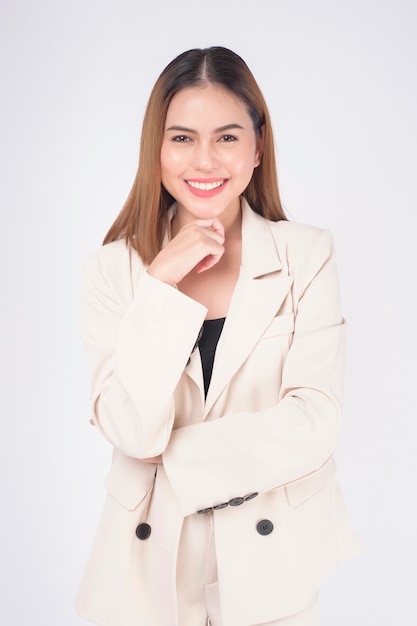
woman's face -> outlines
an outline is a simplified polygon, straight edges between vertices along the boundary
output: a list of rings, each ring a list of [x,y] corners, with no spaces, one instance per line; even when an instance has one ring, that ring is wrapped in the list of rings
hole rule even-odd
[[[262,142],[256,135],[253,124],[244,104],[228,91],[220,87],[210,85],[202,87],[192,87],[183,89],[174,96],[168,108],[161,151],[162,182],[167,191],[175,198],[178,204],[178,213],[184,223],[198,219],[226,216],[230,217],[240,209],[239,197],[249,183],[255,167],[259,164]]]

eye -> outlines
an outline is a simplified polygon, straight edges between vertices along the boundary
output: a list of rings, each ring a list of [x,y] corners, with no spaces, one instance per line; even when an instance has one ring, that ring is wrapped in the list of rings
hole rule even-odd
[[[192,140],[188,137],[184,135],[180,135],[172,138],[172,142],[173,141],[181,143],[186,143]]]
[[[234,136],[230,135],[223,135],[220,139],[220,141],[225,142],[232,142],[237,140],[238,139]]]

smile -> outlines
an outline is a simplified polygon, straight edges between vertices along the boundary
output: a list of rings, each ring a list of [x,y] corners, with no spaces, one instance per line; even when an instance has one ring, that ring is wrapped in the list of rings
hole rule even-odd
[[[225,180],[222,180],[213,182],[209,182],[189,181],[187,179],[186,183],[191,187],[195,189],[203,190],[204,191],[208,191],[216,189],[220,187],[224,184]]]

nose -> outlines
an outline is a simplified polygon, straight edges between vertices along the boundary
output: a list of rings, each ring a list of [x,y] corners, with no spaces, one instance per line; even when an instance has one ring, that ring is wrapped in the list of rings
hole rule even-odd
[[[219,165],[218,157],[217,156],[215,146],[209,142],[203,141],[199,141],[195,147],[194,154],[193,164],[195,169],[198,170],[207,172],[216,169]]]

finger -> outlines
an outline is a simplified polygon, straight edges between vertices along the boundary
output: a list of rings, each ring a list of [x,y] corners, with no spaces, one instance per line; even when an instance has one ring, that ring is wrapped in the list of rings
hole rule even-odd
[[[211,240],[222,246],[224,245],[225,239],[224,235],[215,230],[211,228],[204,228],[202,232],[206,236]]]
[[[224,232],[224,227],[220,220],[216,218],[201,220],[196,220],[192,223],[208,230],[213,229],[211,230],[215,232],[220,235],[224,238],[225,233]]]
[[[211,268],[217,264],[221,258],[223,253],[223,252],[220,254],[216,255],[212,254],[208,255],[203,259],[196,265],[195,269],[197,273],[201,273]]]
[[[224,227],[222,223],[216,218],[214,219],[211,227],[218,233],[222,235],[224,238],[225,234]]]
[[[211,240],[214,241],[222,246],[224,245],[225,239],[224,231],[223,227],[220,229],[212,227],[214,226],[209,226],[203,227],[199,226],[198,229],[199,233],[200,233]]]

